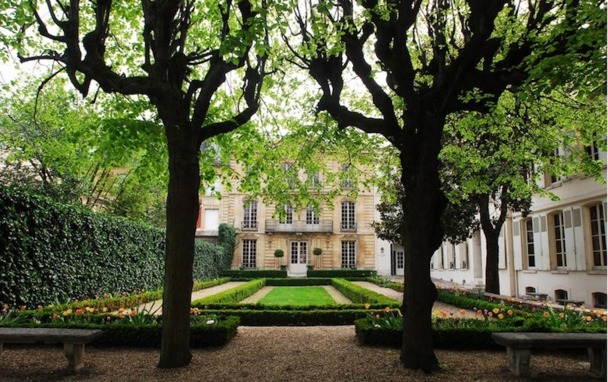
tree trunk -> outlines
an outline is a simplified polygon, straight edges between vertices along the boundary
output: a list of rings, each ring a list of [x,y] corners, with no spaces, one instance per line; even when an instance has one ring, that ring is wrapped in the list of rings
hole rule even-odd
[[[486,264],[485,291],[496,294],[500,294],[500,288],[498,267],[499,259],[499,246],[498,233],[493,230],[488,231],[484,229],[483,231],[486,239]]]
[[[404,317],[404,325],[401,360],[406,368],[421,369],[429,372],[439,369],[439,364],[433,350],[431,317],[433,304],[437,297],[437,290],[430,277],[430,261],[435,251],[441,243],[443,236],[441,217],[446,206],[445,199],[440,188],[438,155],[441,147],[440,139],[444,121],[436,116],[428,116],[424,120],[415,125],[417,118],[407,119],[409,131],[415,134],[407,138],[401,150],[402,178],[405,194],[403,201],[403,232],[405,255],[404,293],[402,310]],[[436,108],[427,108],[435,112]]]
[[[490,195],[479,195],[477,202],[480,214],[480,221],[483,233],[486,239],[486,259],[485,282],[485,291],[496,294],[500,294],[500,284],[498,267],[499,259],[499,235],[505,220],[507,205],[505,202],[501,203],[501,214],[494,222],[490,215]]]
[[[198,195],[200,180],[198,157],[198,145],[196,137],[188,126],[167,125],[165,121],[167,135],[169,154],[169,181],[167,201],[167,220],[164,285],[163,296],[162,338],[161,355],[158,368],[171,368],[187,366],[191,361],[190,344],[190,316],[195,231],[199,204]]]

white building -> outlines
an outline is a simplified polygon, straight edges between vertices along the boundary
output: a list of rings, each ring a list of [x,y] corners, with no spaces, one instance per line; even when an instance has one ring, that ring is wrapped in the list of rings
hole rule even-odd
[[[546,197],[534,197],[531,212],[526,218],[516,213],[508,217],[501,232],[499,265],[500,294],[511,296],[523,296],[530,293],[545,294],[550,301],[562,303],[573,302],[591,307],[606,308],[607,277],[606,220],[606,186],[581,174],[559,179],[546,175],[543,180],[546,189],[560,198],[556,202]],[[483,287],[485,280],[485,239],[482,232],[476,232],[472,238],[459,245],[445,243],[435,254],[432,260],[431,277],[471,287]],[[606,154],[593,149],[590,154],[606,163]],[[606,180],[606,165],[602,175]]]

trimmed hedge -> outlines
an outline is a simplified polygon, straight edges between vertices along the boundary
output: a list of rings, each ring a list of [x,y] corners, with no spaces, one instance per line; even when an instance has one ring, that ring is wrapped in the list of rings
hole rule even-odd
[[[254,279],[244,284],[228,290],[197,300],[192,302],[192,306],[195,307],[204,306],[210,304],[229,304],[233,303],[235,304],[244,299],[252,295],[264,286],[266,282],[266,279]]]
[[[0,186],[0,280],[0,304],[34,306],[92,298],[108,293],[113,294],[143,290],[155,290],[160,288],[163,282],[165,236],[164,231],[124,219],[96,213],[73,206],[62,205],[23,190]],[[195,280],[214,278],[218,276],[221,270],[229,266],[233,254],[234,240],[225,239],[225,244],[218,246],[205,242],[197,242],[195,249],[195,266],[193,276]],[[220,226],[220,237],[226,238],[234,235],[234,228]]]
[[[225,270],[221,272],[221,277],[229,277],[236,280],[249,280],[257,278],[287,278],[287,270],[255,270],[257,269],[234,270]]]
[[[371,277],[369,277],[366,281],[373,283],[382,287],[388,288],[399,292],[404,292],[404,283],[402,282],[397,282],[385,279],[375,276]]]
[[[309,286],[328,285],[332,285],[332,282],[330,278],[279,278],[277,279],[269,278],[265,280],[267,286]]]
[[[377,275],[377,270],[368,270],[346,269],[335,269],[333,270],[307,270],[307,277],[334,278],[349,278],[347,279],[356,278],[364,278],[373,277]]]
[[[43,308],[42,312],[48,313],[61,312],[70,309],[76,310],[77,309],[93,308],[99,311],[106,307],[108,311],[115,311],[121,308],[135,307],[146,303],[158,300],[162,300],[162,290],[157,290],[141,293],[133,294],[126,296],[109,296],[105,298],[85,300],[66,304],[54,305],[50,305]],[[230,278],[217,278],[219,279],[196,281],[193,286],[193,292],[208,288],[228,282]],[[152,311],[156,308],[152,307]]]
[[[225,303],[220,303],[200,304],[200,300],[193,303],[193,307],[200,309],[205,313],[209,311],[250,310],[299,310],[303,311],[312,310],[358,310],[365,311],[367,306],[368,311],[375,310],[382,311],[386,308],[386,304],[369,304],[369,306],[362,304],[353,304],[323,305],[263,305],[257,304]]]
[[[9,324],[3,324],[2,327],[40,327],[63,328],[99,329],[104,332],[100,337],[91,343],[97,346],[124,347],[159,347],[161,343],[162,327],[157,324],[147,324],[117,323],[115,322],[110,324],[76,323],[24,324],[13,325]],[[190,328],[190,346],[196,348],[214,346],[222,346],[229,342],[236,334],[240,321],[238,317],[234,316],[227,316],[220,319],[217,325],[196,324],[192,324]]]
[[[354,303],[365,304],[367,303],[372,304],[380,304],[386,307],[400,307],[401,303],[398,301],[357,285],[344,279],[334,278],[336,279],[332,279],[332,285],[348,298]]]
[[[207,309],[203,312],[206,314],[223,314],[240,317],[241,325],[250,326],[312,326],[335,325],[352,325],[355,320],[365,317],[366,312],[362,309],[321,309],[299,310],[276,309],[270,310],[267,306],[265,310],[243,309],[236,308],[229,310],[223,309],[219,310]]]
[[[494,332],[488,328],[474,327],[476,328],[434,328],[432,333],[433,339],[433,346],[437,348],[452,349],[492,349],[505,348],[497,345],[492,339],[490,335]],[[403,334],[402,330],[373,327],[365,318],[355,320],[355,334],[360,344],[371,346],[401,347]]]

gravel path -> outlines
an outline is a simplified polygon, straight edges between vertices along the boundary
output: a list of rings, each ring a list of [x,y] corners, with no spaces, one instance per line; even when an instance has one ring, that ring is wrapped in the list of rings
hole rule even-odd
[[[35,381],[145,382],[179,382],[202,381],[225,382],[292,382],[308,381],[337,382],[386,382],[431,381],[435,382],[504,381],[589,381],[585,375],[588,365],[586,355],[539,353],[534,352],[531,358],[532,378],[526,379],[513,377],[507,368],[506,351],[456,351],[436,350],[436,354],[443,367],[442,371],[429,375],[422,372],[404,369],[400,364],[398,349],[362,346],[357,343],[353,326],[316,327],[239,327],[237,336],[224,347],[211,349],[193,349],[193,361],[189,367],[171,370],[161,370],[156,368],[159,358],[158,349],[123,348],[100,348],[86,346],[85,367],[78,375],[71,375],[66,372],[67,363],[60,347],[47,347],[40,345],[29,347],[6,345],[0,366],[0,381],[12,382]]]
[[[433,306],[433,312],[438,315],[452,316],[457,317],[476,318],[476,312],[469,310],[462,310],[451,305],[436,301]],[[354,282],[354,283],[365,288],[384,295],[401,302],[403,299],[403,293],[389,288],[382,287],[373,283],[364,281]]]
[[[193,301],[227,290],[234,288],[245,283],[246,282],[229,282],[207,288],[196,291],[192,293],[191,301]],[[162,315],[162,300],[155,300],[139,306],[134,309],[139,312],[149,312],[156,315]]]
[[[506,351],[458,351],[436,350],[436,354],[443,367],[442,371],[429,375],[422,372],[404,369],[400,363],[398,349],[362,346],[358,344],[353,326],[277,327],[248,327],[240,326],[236,336],[225,347],[208,349],[193,349],[193,360],[189,367],[171,370],[156,369],[159,357],[159,349],[123,348],[101,348],[86,346],[85,369],[73,376],[66,371],[67,362],[60,347],[44,345],[27,346],[6,344],[0,362],[0,381],[12,382],[31,381],[42,382],[46,381],[135,382],[178,382],[203,381],[234,382],[286,382],[297,381],[350,382],[435,381],[439,382],[498,381],[588,381],[585,373],[589,366],[585,353],[533,353],[531,360],[532,375],[530,379],[516,378],[508,371]],[[234,287],[241,283],[228,283],[193,293],[193,300]],[[401,301],[401,293],[369,283],[364,286]],[[328,292],[337,300],[343,297],[334,287],[327,287]],[[456,309],[437,302],[434,309]],[[159,301],[152,306],[160,307]]]

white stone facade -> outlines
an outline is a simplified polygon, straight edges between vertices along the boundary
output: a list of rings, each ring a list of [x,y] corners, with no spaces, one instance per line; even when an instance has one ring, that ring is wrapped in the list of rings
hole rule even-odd
[[[566,300],[584,304],[588,307],[606,308],[607,277],[606,244],[606,185],[581,175],[558,179],[547,177],[543,180],[545,189],[560,199],[554,200],[548,197],[534,197],[531,212],[526,218],[518,213],[509,216],[501,232],[499,265],[500,283],[500,294],[510,296],[524,296],[529,293],[546,294],[549,301]],[[446,243],[435,254],[432,260],[432,278],[472,287],[482,287],[485,282],[485,240],[483,233],[477,232],[472,239],[456,246]],[[606,154],[600,151],[600,157],[606,164]],[[602,174],[606,180],[606,165]]]

